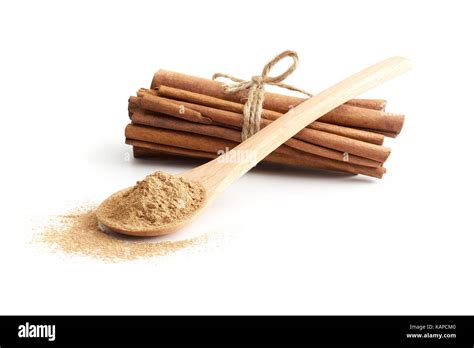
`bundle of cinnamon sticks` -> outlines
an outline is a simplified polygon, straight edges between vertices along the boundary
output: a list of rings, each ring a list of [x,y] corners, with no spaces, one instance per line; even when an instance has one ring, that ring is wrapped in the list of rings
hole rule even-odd
[[[245,91],[234,93],[226,93],[221,82],[164,70],[160,70],[155,74],[150,89],[140,89],[135,96],[130,96],[128,109],[131,122],[125,129],[126,143],[133,146],[135,157],[147,157],[167,154],[199,158],[216,158],[219,151],[234,148],[241,140],[241,132],[243,121],[243,109],[246,99]],[[301,131],[268,156],[265,161],[305,167],[322,169],[381,178],[386,171],[384,164],[390,154],[390,148],[383,146],[385,136],[395,138],[401,131],[404,120],[404,115],[385,112],[386,101],[378,99],[353,99],[331,111]],[[306,99],[297,97],[266,92],[260,128],[264,127]]]

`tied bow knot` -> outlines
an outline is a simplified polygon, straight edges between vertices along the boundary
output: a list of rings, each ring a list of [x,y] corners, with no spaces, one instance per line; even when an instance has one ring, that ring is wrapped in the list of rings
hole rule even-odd
[[[247,100],[243,108],[243,123],[241,136],[244,141],[260,130],[260,124],[265,94],[265,85],[273,85],[290,90],[299,92],[311,96],[311,94],[301,89],[282,83],[283,80],[295,71],[298,65],[299,61],[297,53],[293,51],[284,51],[267,63],[262,70],[262,74],[254,76],[248,81],[243,80],[226,74],[219,73],[213,74],[213,80],[222,77],[226,78],[236,83],[230,84],[224,84],[224,91],[227,93],[235,93],[240,91],[247,90]],[[277,76],[270,76],[269,73],[275,64],[287,57],[294,59],[292,65],[284,72]]]

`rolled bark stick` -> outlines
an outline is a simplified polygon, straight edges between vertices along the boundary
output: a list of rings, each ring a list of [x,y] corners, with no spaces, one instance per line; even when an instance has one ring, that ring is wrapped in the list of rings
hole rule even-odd
[[[163,85],[155,87],[156,94],[163,97],[178,100],[186,101],[192,103],[229,111],[239,113],[243,113],[244,105],[240,103],[201,94],[179,89]],[[262,116],[265,117],[269,116],[273,119],[280,117],[282,113],[266,109],[263,109]]]
[[[126,143],[130,145],[132,145],[133,152],[133,156],[136,158],[154,158],[159,156],[163,154],[163,153],[157,150],[153,150],[146,148],[138,146],[140,145],[129,144],[126,138]]]
[[[157,142],[161,144],[186,148],[200,151],[215,152],[236,146],[238,142],[225,139],[197,134],[191,134],[187,132],[172,130],[167,130],[160,128],[152,128],[133,124],[129,124],[126,128],[125,133],[126,138],[130,138],[152,142]],[[296,154],[286,145],[282,145],[274,151],[276,152],[291,155]]]
[[[349,101],[346,104],[364,108],[377,110],[381,111],[385,111],[386,105],[387,105],[387,101],[383,99],[353,99]]]
[[[158,158],[163,155],[180,156],[204,159],[213,159],[217,157],[217,153],[211,153],[200,151],[186,149],[153,143],[132,139],[126,139],[126,143],[133,146],[133,153],[135,158]],[[320,164],[317,164],[304,158],[294,157],[288,158],[287,156],[273,152],[262,161],[272,163],[287,165],[294,167],[306,168],[320,170],[329,170],[338,172],[342,174],[347,174],[354,175],[356,174],[330,168],[330,166],[324,167]],[[383,175],[382,170],[373,177],[381,178]]]
[[[399,134],[404,124],[404,115],[385,112],[348,105],[342,105],[320,118],[321,122],[324,122],[351,127],[361,128],[376,131],[388,132]]]
[[[187,149],[166,145],[159,144],[127,138],[125,143],[133,146],[134,157],[156,157],[164,154],[169,155],[182,156],[194,158],[213,159],[219,156],[214,152],[207,152]],[[316,164],[311,161],[297,157],[289,158],[274,152],[265,158],[262,162],[267,162],[314,169],[335,170],[335,169]],[[351,173],[340,170],[335,171],[347,174],[356,175]]]
[[[334,134],[361,141],[377,145],[383,145],[385,136],[384,134],[379,133],[368,130],[364,130],[358,129],[321,122],[316,121],[307,126],[309,128],[325,132]]]
[[[238,143],[206,136],[187,133],[140,126],[129,124],[125,130],[125,135],[127,139],[131,139],[188,149],[212,153],[235,147]],[[289,162],[293,161],[308,164],[304,166],[312,168],[319,168],[345,172],[355,174],[361,174],[377,178],[381,178],[386,171],[384,167],[379,167],[375,168],[356,165],[345,162],[341,162],[334,160],[302,152],[291,148],[283,144],[274,152],[267,157],[268,159],[277,158],[284,158],[285,161]]]
[[[313,129],[306,128],[296,134],[294,138],[313,144],[344,152],[361,157],[367,158],[379,162],[385,162],[390,154],[390,149],[386,147],[364,142],[333,134],[320,131]],[[180,105],[186,108],[190,108],[209,118],[213,121],[223,124],[241,128],[244,120],[240,114],[224,110],[217,109],[201,105],[194,104],[182,101],[178,101]],[[265,119],[261,119],[261,129],[272,122]],[[164,109],[159,112],[167,114]],[[167,99],[159,97],[154,97],[158,99]]]
[[[138,109],[132,116],[132,122],[137,124],[154,127],[180,131],[184,131],[190,133],[205,135],[233,141],[240,143],[241,139],[240,131],[236,130],[214,125],[207,125],[190,122]],[[335,150],[308,143],[293,138],[284,143],[288,146],[305,152],[314,154],[323,157],[370,167],[380,167],[383,163],[358,156],[351,155]]]
[[[396,138],[399,134],[399,133],[390,132],[386,131],[382,131],[370,130],[370,132],[373,132],[378,134],[381,135],[392,138]],[[359,130],[365,131],[369,131],[366,129],[360,128],[356,128]]]
[[[344,104],[343,104],[320,118],[316,121],[342,126],[359,128],[399,134],[402,128],[404,123],[404,115],[391,113]],[[148,93],[155,95],[168,93],[172,94],[173,90],[166,89],[167,85],[159,85],[155,88],[161,88],[161,91],[143,89],[139,92],[139,96]],[[283,113],[269,110],[267,104],[264,104],[267,111],[263,113],[264,117],[274,119],[278,118]],[[225,100],[224,99],[212,96],[213,98]],[[198,95],[199,93],[193,91],[189,91]],[[185,93],[180,93],[182,99]],[[203,104],[193,102],[192,104]],[[222,94],[229,95],[229,92]],[[231,100],[232,104],[236,102]]]
[[[199,112],[189,108],[186,108],[168,100],[155,96],[148,94],[144,94],[140,98],[132,97],[129,98],[133,100],[132,104],[147,110],[158,112],[162,112],[168,115],[187,120],[193,120],[200,123],[211,124],[212,120],[206,117],[202,116]]]
[[[217,157],[217,153],[207,152],[187,149],[137,140],[129,138],[127,138],[125,143],[133,146],[134,157],[139,158],[155,158],[164,154],[165,155],[181,156],[193,158],[208,159],[213,159]],[[345,174],[356,175],[351,173],[340,170],[336,170],[331,168],[316,164],[312,161],[308,161],[303,158],[295,157],[289,158],[283,155],[276,153],[272,153],[263,160],[263,162],[282,164],[292,166],[314,169],[333,170]]]
[[[223,89],[223,83],[218,81],[197,77],[176,72],[168,71],[162,69],[155,73],[151,86],[152,89],[160,85],[164,85],[206,95],[241,103],[245,100],[247,96],[245,91],[233,94],[225,93]],[[265,96],[265,108],[284,113],[288,111],[290,106],[296,106],[307,99],[297,97],[267,92]],[[358,106],[363,106],[369,108],[374,108],[378,110],[383,110],[386,104],[386,100],[370,100],[370,103],[363,99],[356,99],[348,102],[347,104],[354,103]]]
[[[159,153],[177,155],[195,158],[205,158],[212,159],[217,157],[217,153],[213,153],[188,149],[148,142],[138,140],[129,138],[126,138],[126,144],[132,145],[134,148],[134,156],[135,154],[135,147],[139,147],[142,149],[151,149],[156,152]]]
[[[233,112],[243,114],[243,104],[238,103],[205,95],[187,91],[162,85],[155,88],[155,92],[144,90],[139,91],[137,95],[143,95],[146,93],[150,93],[175,100],[184,101],[196,104]],[[379,145],[383,144],[384,139],[383,135],[367,131],[364,131],[352,128],[335,125],[316,121],[307,126],[310,128],[322,131],[347,137],[354,139]],[[262,116],[270,120],[275,120],[284,114],[281,113],[264,109]]]
[[[398,133],[400,132],[403,126],[404,119],[403,115],[389,114],[382,111],[375,110],[357,107],[351,105],[345,104],[332,111],[331,122],[325,119],[326,116],[321,117],[318,121],[332,123],[344,126],[353,126],[363,128],[367,128]],[[243,104],[245,101],[247,91],[243,91],[235,93],[226,93],[223,88],[223,84],[217,81],[205,79],[183,74],[164,70],[160,70],[155,75],[151,85],[152,89],[162,85],[176,88],[210,96]],[[272,93],[265,93],[264,109],[285,113],[292,108],[306,99]],[[369,121],[365,120],[364,114],[359,109],[366,110],[369,114]],[[375,116],[381,118],[385,116],[391,116],[390,118],[377,120]],[[366,127],[369,122],[374,127]]]

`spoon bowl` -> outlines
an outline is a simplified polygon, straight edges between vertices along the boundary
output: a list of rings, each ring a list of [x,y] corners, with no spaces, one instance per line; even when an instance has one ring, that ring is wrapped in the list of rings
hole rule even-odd
[[[132,189],[132,187],[128,187],[113,194],[101,203],[96,210],[96,214],[100,227],[104,227],[108,230],[117,233],[133,236],[148,237],[152,237],[164,235],[172,233],[182,228],[194,220],[205,208],[210,202],[208,199],[207,191],[205,191],[205,197],[198,208],[190,213],[183,219],[160,225],[147,228],[125,228],[119,223],[115,224],[109,219],[105,217],[103,207],[107,206],[109,202],[114,200],[119,196],[121,196]]]

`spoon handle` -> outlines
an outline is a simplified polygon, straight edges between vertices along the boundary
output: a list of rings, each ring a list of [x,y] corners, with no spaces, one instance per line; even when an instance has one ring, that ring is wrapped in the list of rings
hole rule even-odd
[[[242,154],[250,154],[253,161],[227,162],[218,158],[200,167],[210,175],[204,175],[206,187],[215,189],[214,194],[223,190],[234,181],[244,174],[265,157],[309,124],[333,109],[351,99],[385,82],[402,74],[410,69],[410,61],[401,57],[390,57],[353,75],[312,97],[291,110],[225,154],[229,158],[242,158]],[[202,179],[204,173],[200,170],[197,174]]]

